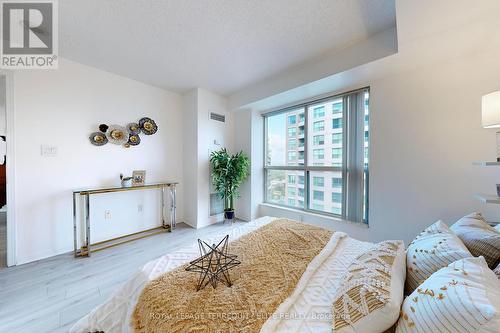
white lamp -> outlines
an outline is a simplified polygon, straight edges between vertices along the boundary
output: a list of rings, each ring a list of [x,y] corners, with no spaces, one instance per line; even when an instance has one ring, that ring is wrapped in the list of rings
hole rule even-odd
[[[482,124],[483,128],[500,128],[500,90],[492,93],[482,96]],[[496,132],[497,150],[497,161],[500,162],[500,132]]]
[[[482,96],[482,126],[485,128],[500,128],[500,90],[492,93]]]

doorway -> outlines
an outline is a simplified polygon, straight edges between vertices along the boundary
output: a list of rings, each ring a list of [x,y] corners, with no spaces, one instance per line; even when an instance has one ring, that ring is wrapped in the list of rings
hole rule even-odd
[[[7,86],[6,75],[0,75],[0,269],[7,266],[7,204],[6,159],[6,132]]]

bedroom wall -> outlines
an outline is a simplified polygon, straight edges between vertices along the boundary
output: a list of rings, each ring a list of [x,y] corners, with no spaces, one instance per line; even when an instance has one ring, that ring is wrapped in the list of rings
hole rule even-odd
[[[16,160],[15,211],[17,234],[17,265],[73,250],[72,189],[119,185],[119,173],[131,174],[132,170],[147,170],[146,182],[170,180],[180,181],[181,185],[178,190],[178,220],[183,220],[182,129],[182,96],[126,78],[66,60],[61,58],[58,71],[19,71],[15,73],[15,156]],[[160,224],[159,194],[155,190],[101,195],[91,198],[92,241],[149,228]],[[144,116],[149,116],[157,122],[160,130],[153,136],[141,136],[142,141],[139,146],[127,149],[110,144],[98,148],[90,144],[88,137],[100,123],[125,125]],[[57,156],[49,157],[41,155],[41,144],[57,147]],[[104,210],[111,210],[111,219],[104,219]],[[143,206],[143,212],[138,212],[138,204]]]
[[[185,222],[194,228],[200,228],[222,220],[222,216],[210,216],[209,212],[210,206],[210,191],[209,158],[210,152],[224,147],[233,152],[234,129],[233,114],[227,112],[227,99],[202,88],[195,88],[184,95],[184,129],[184,141],[188,144],[183,153],[184,159],[184,176],[187,188],[184,197],[186,216]],[[222,123],[209,119],[210,112],[226,115],[226,122]]]
[[[259,217],[259,207],[263,200],[263,188],[264,174],[262,166],[263,164],[263,142],[262,137],[264,128],[261,114],[257,111],[247,110],[234,113],[235,121],[235,140],[234,142],[236,151],[244,151],[250,158],[250,170],[248,179],[241,185],[240,192],[241,197],[236,201],[235,210],[237,217],[243,220],[252,220]]]

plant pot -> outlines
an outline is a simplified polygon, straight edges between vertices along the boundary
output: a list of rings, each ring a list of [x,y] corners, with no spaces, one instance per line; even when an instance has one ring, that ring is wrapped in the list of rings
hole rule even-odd
[[[234,219],[234,209],[230,209],[232,210],[225,210],[224,212],[224,216],[226,220],[230,220]]]
[[[132,185],[132,179],[124,179],[122,180],[121,181],[121,186],[124,187],[131,187]]]

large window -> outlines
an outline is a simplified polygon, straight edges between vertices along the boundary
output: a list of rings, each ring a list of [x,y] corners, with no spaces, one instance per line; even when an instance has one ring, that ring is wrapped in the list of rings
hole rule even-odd
[[[369,89],[364,89],[353,92],[328,98],[265,114],[265,202],[316,212],[321,214],[338,216],[348,220],[368,223],[369,147]]]

